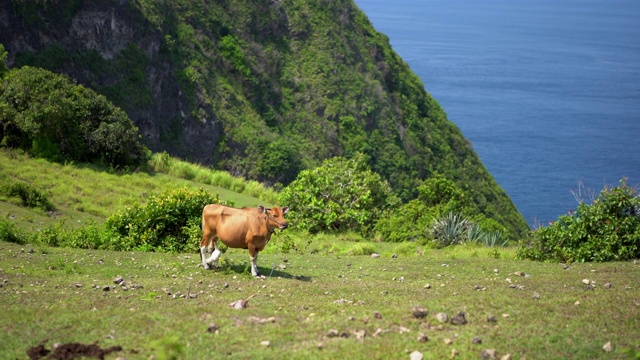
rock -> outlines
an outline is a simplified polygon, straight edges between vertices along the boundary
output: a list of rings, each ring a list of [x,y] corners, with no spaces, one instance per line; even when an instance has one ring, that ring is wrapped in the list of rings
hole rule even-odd
[[[376,253],[371,254],[371,257],[374,258],[379,258],[380,256],[380,254]]]
[[[482,343],[482,339],[478,337],[474,337],[472,340],[472,344],[480,344]]]
[[[507,354],[503,356],[502,355],[501,360],[512,360],[512,356],[511,354]]]
[[[113,281],[115,284],[120,285],[124,280],[122,276],[117,276],[119,277],[116,277]]]
[[[373,313],[373,317],[377,319],[381,319],[382,317],[381,313],[376,311],[376,312]]]
[[[410,355],[410,360],[422,360],[423,358],[423,354],[421,352],[417,351],[413,351]]]
[[[448,322],[449,319],[447,314],[445,313],[439,312],[441,313],[436,314],[436,318],[439,322],[444,323]]]
[[[428,312],[427,310],[421,307],[415,307],[412,309],[412,313],[415,318],[420,319],[424,318],[427,316]]]
[[[455,349],[452,349],[451,353],[450,358],[453,358],[457,356],[458,354],[459,356],[459,351]]]
[[[430,289],[431,287],[431,285],[427,283],[427,284],[424,285],[425,290],[426,289]]]
[[[358,341],[363,341],[366,334],[366,330],[357,330],[359,331],[354,331],[353,333]]]
[[[429,339],[427,335],[423,333],[419,333],[419,334],[417,338],[418,342],[424,343],[422,342],[427,342]]]
[[[533,293],[532,298],[538,300],[536,299],[540,299],[540,295],[536,292],[534,292],[534,295]]]
[[[443,339],[443,340],[446,345],[451,345],[453,342],[454,341],[450,338],[447,338]]]
[[[266,347],[270,346],[270,341],[266,340],[265,341],[261,341],[260,344],[261,345]]]
[[[217,324],[213,323],[209,325],[207,329],[207,332],[212,333],[219,333],[219,326]]]
[[[495,359],[496,352],[495,349],[483,349],[481,353],[481,358],[484,359]]]
[[[603,345],[603,350],[606,352],[611,352],[613,350],[611,342],[610,341],[608,342],[607,343]]]
[[[610,289],[612,286],[612,284],[608,282],[604,284],[604,286],[606,289]]]
[[[467,324],[467,321],[464,312],[459,312],[457,315],[453,316],[451,320],[451,324],[456,325],[462,325]]]
[[[582,283],[587,285],[590,284],[590,280],[586,279],[584,279],[583,278]]]
[[[330,338],[338,337],[341,334],[336,329],[332,329],[325,335]]]
[[[241,299],[230,303],[228,306],[238,310],[246,308],[246,302],[243,300]]]
[[[487,318],[487,322],[495,322],[493,323],[497,322],[497,319],[495,315],[491,315],[491,316]]]

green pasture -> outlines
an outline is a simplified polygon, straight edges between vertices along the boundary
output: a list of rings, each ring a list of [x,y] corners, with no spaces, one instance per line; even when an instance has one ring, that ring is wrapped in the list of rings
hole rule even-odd
[[[199,255],[101,251],[23,246],[0,241],[0,297],[2,305],[0,353],[4,359],[26,359],[28,350],[37,345],[51,350],[56,343],[96,344],[104,349],[119,345],[123,350],[106,355],[106,359],[193,359],[216,358],[245,359],[409,359],[411,351],[420,351],[426,359],[480,359],[483,351],[494,350],[497,359],[510,354],[513,359],[625,359],[636,353],[640,342],[640,267],[632,262],[574,264],[567,265],[513,260],[509,248],[494,253],[483,248],[471,247],[398,255],[390,244],[371,244],[382,256],[350,255],[325,250],[332,240],[317,237],[304,249],[286,254],[276,251],[260,255],[259,266],[266,279],[252,278],[246,251],[230,250],[223,254],[218,271],[204,271],[199,265]],[[463,311],[467,323],[455,325],[450,319]],[[238,309],[230,305],[239,300],[247,300],[246,307]],[[435,315],[445,312],[450,320],[442,323]],[[418,306],[427,312],[423,318],[415,311]],[[124,286],[113,283],[119,276],[126,282]],[[277,250],[278,236],[270,246]],[[602,348],[610,342],[610,353]]]

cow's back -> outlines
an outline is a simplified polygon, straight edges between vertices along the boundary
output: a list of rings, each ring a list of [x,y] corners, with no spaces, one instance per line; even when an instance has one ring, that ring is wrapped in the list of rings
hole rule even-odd
[[[240,209],[218,204],[209,204],[203,210],[203,232],[211,234],[222,241],[226,245],[233,248],[246,248],[248,239],[261,232],[260,227],[260,213],[258,209],[252,208],[244,208]]]

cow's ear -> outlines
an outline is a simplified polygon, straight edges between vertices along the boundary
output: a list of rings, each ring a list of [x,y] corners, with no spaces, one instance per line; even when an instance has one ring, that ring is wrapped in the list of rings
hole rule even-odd
[[[258,210],[262,213],[266,212],[265,211],[265,209],[263,205],[259,205],[258,208]]]
[[[283,215],[287,214],[289,210],[289,208],[290,207],[286,206],[282,208]]]

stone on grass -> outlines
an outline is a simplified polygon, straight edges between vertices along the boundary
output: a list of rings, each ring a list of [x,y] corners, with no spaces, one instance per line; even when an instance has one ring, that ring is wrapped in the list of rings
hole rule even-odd
[[[428,311],[422,307],[413,307],[412,309],[412,313],[415,318],[420,319],[427,317]]]
[[[511,354],[507,354],[503,356],[502,355],[501,360],[512,360],[512,356]]]
[[[495,349],[483,349],[481,353],[481,358],[484,360],[491,359],[495,359],[496,352]]]
[[[467,321],[464,312],[459,312],[457,315],[453,316],[451,320],[451,324],[456,325],[462,325],[467,324]]]
[[[613,350],[611,342],[610,341],[608,342],[607,343],[603,345],[603,350],[606,352],[611,352]]]
[[[472,340],[472,344],[480,344],[482,343],[482,339],[479,337],[474,337]]]
[[[423,333],[419,333],[418,337],[417,338],[418,342],[419,342],[423,343],[428,341],[429,339],[427,335]]]
[[[213,323],[209,325],[207,329],[207,332],[212,333],[219,333],[219,326],[217,324]]]
[[[445,313],[441,312],[436,314],[436,318],[439,322],[444,323],[448,322],[448,315]]]
[[[371,256],[373,258],[379,258],[380,256],[380,254],[376,253],[372,253]]]
[[[423,358],[423,354],[421,352],[417,351],[413,351],[410,355],[410,360],[422,360]]]

